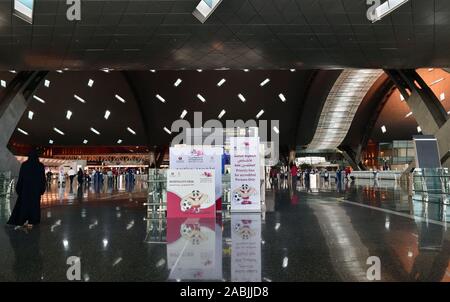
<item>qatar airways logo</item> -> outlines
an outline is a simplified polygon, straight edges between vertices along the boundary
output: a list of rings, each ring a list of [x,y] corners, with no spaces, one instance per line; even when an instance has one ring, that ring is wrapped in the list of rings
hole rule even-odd
[[[387,15],[391,13],[398,8],[409,1],[410,0],[383,0],[385,1],[379,0],[367,0],[366,4],[370,6],[367,11],[367,19],[372,22],[376,22],[380,20]]]

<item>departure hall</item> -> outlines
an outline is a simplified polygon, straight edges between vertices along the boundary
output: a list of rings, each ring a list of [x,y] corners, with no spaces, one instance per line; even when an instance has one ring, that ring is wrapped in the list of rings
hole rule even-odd
[[[450,282],[450,61],[450,1],[446,0],[77,0],[0,0],[0,282],[183,282],[254,282],[259,285],[244,295],[269,295],[264,285],[277,282]],[[204,294],[200,290],[187,288],[180,296]]]

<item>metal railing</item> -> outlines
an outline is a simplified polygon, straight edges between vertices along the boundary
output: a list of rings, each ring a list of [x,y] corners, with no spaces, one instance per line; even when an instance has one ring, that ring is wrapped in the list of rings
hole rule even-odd
[[[413,178],[412,185],[413,193],[418,194],[425,194],[446,195],[450,195],[450,176],[449,172],[447,168],[433,169],[420,169],[416,168],[413,173],[412,178]]]

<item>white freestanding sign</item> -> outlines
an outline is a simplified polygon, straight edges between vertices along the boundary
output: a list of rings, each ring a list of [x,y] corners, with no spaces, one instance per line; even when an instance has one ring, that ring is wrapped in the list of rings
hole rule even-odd
[[[259,137],[236,137],[230,139],[230,153],[231,175],[231,211],[236,212],[261,212],[260,175],[260,168]]]
[[[208,146],[178,146],[176,147],[171,147],[169,152],[170,158],[170,169],[213,169],[215,172],[215,192],[216,210],[221,211],[222,195],[222,162],[223,148]]]
[[[261,215],[258,213],[236,213],[231,215],[231,233],[232,243],[231,266],[231,282],[261,282]]]

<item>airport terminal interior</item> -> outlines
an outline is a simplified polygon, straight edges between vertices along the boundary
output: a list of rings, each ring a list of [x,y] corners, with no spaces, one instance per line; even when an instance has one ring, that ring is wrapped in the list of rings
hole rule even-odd
[[[123,281],[309,282],[450,281],[450,133],[450,1],[446,0],[158,0],[11,0],[1,0],[0,11],[0,281],[76,281],[80,282]]]

